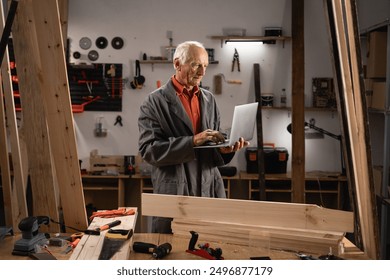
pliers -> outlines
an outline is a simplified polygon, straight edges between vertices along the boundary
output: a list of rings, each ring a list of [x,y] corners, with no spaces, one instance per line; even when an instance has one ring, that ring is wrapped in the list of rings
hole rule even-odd
[[[235,64],[237,61],[237,68],[240,73],[240,68],[239,55],[236,48],[235,47],[235,51],[233,56],[232,67],[231,71],[233,72],[234,70]]]

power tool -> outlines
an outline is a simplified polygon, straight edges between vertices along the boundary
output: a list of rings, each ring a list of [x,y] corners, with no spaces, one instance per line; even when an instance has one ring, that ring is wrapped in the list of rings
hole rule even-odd
[[[151,243],[139,242],[134,242],[133,245],[133,249],[135,252],[152,254],[153,258],[157,259],[161,259],[163,258],[170,253],[172,249],[172,245],[169,243],[165,243],[160,245],[156,245]]]
[[[45,216],[31,216],[25,218],[21,220],[18,226],[22,233],[22,238],[16,241],[14,245],[14,249],[12,253],[14,255],[23,255],[25,256],[35,252],[35,245],[42,245],[46,243],[47,239],[46,234],[37,232],[41,224],[49,225],[49,217]]]

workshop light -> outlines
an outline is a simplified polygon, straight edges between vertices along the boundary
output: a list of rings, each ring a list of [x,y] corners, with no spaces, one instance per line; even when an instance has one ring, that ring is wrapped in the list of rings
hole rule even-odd
[[[230,45],[258,45],[264,43],[263,41],[259,40],[249,40],[231,39],[227,39],[229,40],[225,40],[225,44]]]

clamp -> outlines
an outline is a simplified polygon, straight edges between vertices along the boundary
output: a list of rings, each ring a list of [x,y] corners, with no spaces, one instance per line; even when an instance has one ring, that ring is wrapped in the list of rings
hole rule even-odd
[[[240,68],[239,55],[237,50],[235,47],[235,51],[233,57],[232,63],[232,67],[231,71],[233,72],[235,67],[236,62],[237,64],[237,68],[239,73],[240,72]]]

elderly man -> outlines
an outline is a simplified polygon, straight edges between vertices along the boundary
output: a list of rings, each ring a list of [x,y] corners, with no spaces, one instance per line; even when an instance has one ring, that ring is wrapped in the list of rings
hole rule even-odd
[[[173,61],[175,73],[166,84],[149,94],[140,109],[139,122],[139,151],[143,159],[153,166],[151,175],[154,193],[176,195],[183,195],[226,198],[222,177],[217,167],[229,163],[234,156],[234,152],[250,144],[242,138],[232,146],[221,148],[194,149],[195,146],[201,145],[208,141],[220,142],[225,140],[220,131],[220,114],[214,97],[211,92],[199,87],[208,65],[208,53],[201,43],[193,41],[187,41],[178,45],[174,54]],[[153,217],[152,231],[160,233],[171,233],[171,219],[157,217]]]

